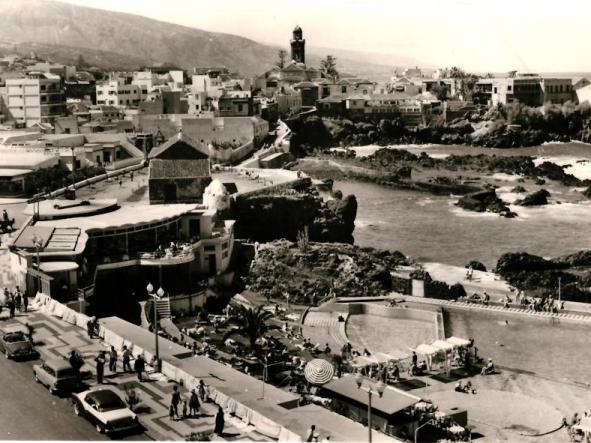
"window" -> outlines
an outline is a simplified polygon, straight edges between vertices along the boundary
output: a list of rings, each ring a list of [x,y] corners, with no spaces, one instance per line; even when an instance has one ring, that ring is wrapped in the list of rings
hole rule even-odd
[[[511,91],[512,90],[512,86],[510,85],[507,86],[507,91]]]
[[[341,92],[344,93],[348,92],[347,91],[347,87],[346,86],[342,86],[341,88]]]

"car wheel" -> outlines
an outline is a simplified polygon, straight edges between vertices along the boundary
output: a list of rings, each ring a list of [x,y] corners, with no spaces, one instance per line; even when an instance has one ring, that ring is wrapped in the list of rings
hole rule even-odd
[[[81,416],[82,414],[82,412],[80,406],[78,402],[77,401],[74,405],[74,411],[77,416]]]
[[[102,433],[100,434],[104,433],[104,428],[99,422],[98,424],[97,422],[96,427],[97,432]]]

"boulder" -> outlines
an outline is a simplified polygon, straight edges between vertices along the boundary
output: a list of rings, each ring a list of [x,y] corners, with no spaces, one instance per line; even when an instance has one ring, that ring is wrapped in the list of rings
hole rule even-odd
[[[475,260],[471,260],[465,267],[466,268],[471,268],[474,270],[485,272],[487,271],[486,267],[480,262]]]
[[[547,198],[551,195],[548,191],[544,189],[539,190],[526,196],[525,198],[514,201],[516,205],[525,206],[537,206],[549,204]]]
[[[489,189],[481,191],[468,194],[462,197],[456,204],[458,206],[464,209],[479,212],[494,212],[506,217],[511,217],[515,216],[501,199],[496,195],[496,191],[493,189]]]

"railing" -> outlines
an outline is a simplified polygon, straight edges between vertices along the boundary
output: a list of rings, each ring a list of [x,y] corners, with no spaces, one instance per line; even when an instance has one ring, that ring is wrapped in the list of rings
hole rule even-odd
[[[139,253],[140,264],[147,266],[161,266],[174,265],[192,262],[196,257],[191,249],[181,249],[183,250],[176,251],[168,250],[164,252],[143,252]]]

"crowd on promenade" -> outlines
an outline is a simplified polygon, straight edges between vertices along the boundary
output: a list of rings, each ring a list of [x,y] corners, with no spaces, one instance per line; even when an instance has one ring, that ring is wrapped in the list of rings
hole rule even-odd
[[[17,287],[12,291],[5,287],[3,294],[3,300],[0,306],[0,314],[5,306],[8,310],[10,319],[11,318],[15,317],[17,311],[26,313],[28,311],[28,307],[29,301],[27,296],[21,291],[19,286],[15,286]]]

